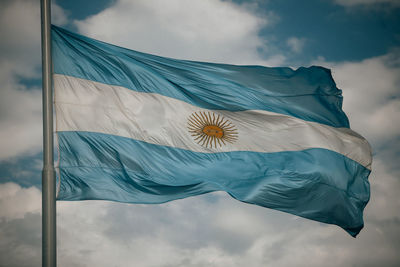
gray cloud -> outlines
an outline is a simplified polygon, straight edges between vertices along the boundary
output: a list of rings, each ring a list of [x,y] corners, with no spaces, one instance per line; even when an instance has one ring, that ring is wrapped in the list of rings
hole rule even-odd
[[[277,55],[269,59],[261,59],[258,53],[259,48],[268,50],[267,43],[257,35],[261,28],[269,25],[275,18],[272,14],[268,16],[259,16],[252,12],[255,8],[251,5],[238,5],[228,1],[213,0],[201,1],[192,1],[174,0],[166,2],[161,0],[147,1],[143,0],[137,1],[119,0],[111,7],[102,11],[98,14],[81,21],[74,21],[81,33],[109,42],[145,52],[171,57],[195,60],[241,64],[281,64],[284,59],[283,55]]]
[[[0,184],[0,266],[36,266],[40,265],[41,259],[41,218],[40,214],[41,202],[41,193],[36,187],[24,188],[14,183],[7,183],[5,184]]]
[[[15,267],[22,267],[41,266],[41,218],[40,214],[26,213],[23,218],[11,219],[7,219],[1,218],[0,221],[0,266]]]
[[[305,38],[291,37],[287,39],[287,45],[292,51],[292,52],[296,53],[300,53],[303,49],[306,42],[306,40]]]
[[[0,36],[2,36],[2,41],[0,44],[0,82],[1,87],[0,94],[0,160],[27,154],[31,155],[40,151],[41,147],[41,93],[38,87],[34,86],[27,86],[22,83],[21,79],[31,79],[36,80],[40,79],[40,54],[40,6],[37,1],[29,0],[17,0],[15,1],[6,1],[0,3],[0,26]],[[56,17],[55,21],[62,24],[66,22],[66,18],[61,8],[53,4],[53,10]]]

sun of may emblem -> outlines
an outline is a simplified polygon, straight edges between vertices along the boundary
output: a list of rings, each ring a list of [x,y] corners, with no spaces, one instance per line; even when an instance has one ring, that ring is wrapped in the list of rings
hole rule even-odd
[[[219,115],[215,115],[214,113],[210,112],[200,112],[193,112],[188,119],[188,127],[189,131],[194,138],[197,143],[205,147],[215,148],[226,144],[226,142],[230,143],[234,143],[238,138],[238,133],[234,125],[228,120]]]

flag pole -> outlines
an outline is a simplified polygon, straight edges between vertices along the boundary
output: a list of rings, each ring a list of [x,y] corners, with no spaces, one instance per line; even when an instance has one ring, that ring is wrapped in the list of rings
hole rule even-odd
[[[42,64],[42,84],[43,88],[42,94],[43,116],[43,159],[42,182],[42,267],[56,267],[56,188],[54,164],[53,149],[53,115],[52,74],[51,51],[51,19],[50,0],[41,0],[41,24]]]

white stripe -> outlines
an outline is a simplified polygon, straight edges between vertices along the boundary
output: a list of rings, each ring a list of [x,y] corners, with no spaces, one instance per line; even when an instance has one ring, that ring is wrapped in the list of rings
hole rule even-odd
[[[235,151],[272,152],[289,151],[297,151],[312,148],[325,148],[342,154],[369,168],[371,164],[371,153],[369,144],[366,140],[351,130],[344,128],[336,128],[318,123],[305,121],[291,116],[260,110],[251,110],[234,112],[218,110],[210,110],[224,117],[235,125],[238,133],[238,140],[232,144],[225,145],[217,148],[207,148],[196,143],[187,128],[189,116],[195,112],[204,111],[209,111],[176,99],[153,93],[146,93],[134,91],[120,86],[113,86],[96,82],[63,75],[55,74],[54,79],[57,131],[83,131],[96,132],[126,137],[155,144],[185,149],[200,152],[209,153]]]

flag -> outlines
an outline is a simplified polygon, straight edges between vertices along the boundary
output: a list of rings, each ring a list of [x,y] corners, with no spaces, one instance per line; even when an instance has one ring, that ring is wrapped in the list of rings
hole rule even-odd
[[[242,66],[179,60],[142,53],[102,42],[52,26],[53,75],[59,156],[58,170],[60,179],[58,200],[92,200],[97,199],[133,203],[160,203],[215,191],[223,191],[240,201],[278,210],[321,222],[338,225],[355,237],[363,227],[363,210],[369,199],[369,176],[371,164],[371,151],[367,140],[350,129],[348,120],[342,109],[342,96],[328,69],[316,66],[293,69],[284,67]]]

